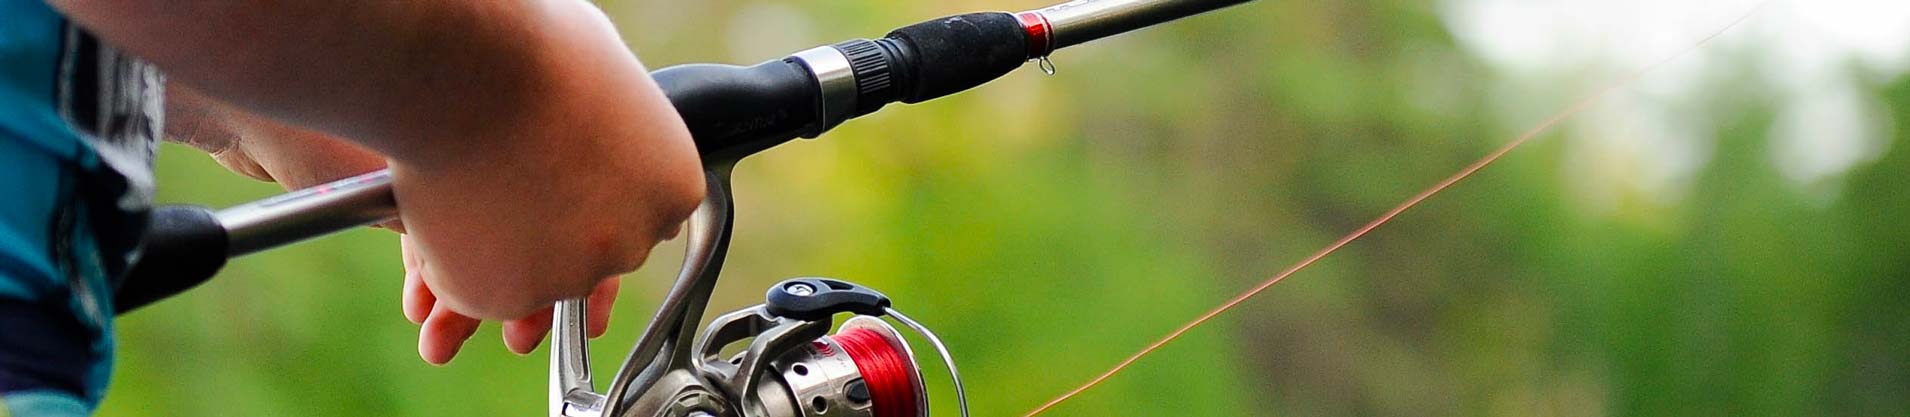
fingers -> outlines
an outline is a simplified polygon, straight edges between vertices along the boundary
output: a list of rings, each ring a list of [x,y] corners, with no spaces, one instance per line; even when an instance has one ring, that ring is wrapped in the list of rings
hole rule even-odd
[[[238,111],[230,105],[207,96],[193,88],[182,83],[168,81],[165,91],[166,139],[191,146],[209,154],[221,165],[234,172],[262,181],[274,181],[272,174],[256,161],[241,146],[241,127],[236,120]]]
[[[661,241],[666,241],[673,240],[681,234],[685,222],[677,222],[672,225],[667,227],[659,239]]]
[[[386,229],[401,234],[407,233],[407,230],[400,219],[394,217],[392,219],[372,225],[371,227]]]
[[[234,143],[229,147],[207,152],[217,163],[231,171],[259,181],[270,182],[278,182],[271,172],[258,162],[237,143]]]
[[[401,250],[406,270],[402,304],[406,319],[421,325],[418,349],[422,359],[433,365],[442,365],[450,361],[459,351],[464,344],[475,332],[482,321],[451,311],[448,307],[438,304],[435,297],[424,283],[423,276],[424,267],[418,246],[410,242],[409,236],[401,235]]]
[[[589,338],[601,337],[607,330],[612,308],[620,287],[620,277],[613,276],[599,282],[587,299],[586,328],[586,333]]]
[[[441,304],[434,307],[422,324],[418,348],[422,359],[434,365],[442,365],[449,362],[458,352],[462,346],[475,332],[480,324],[479,320],[454,312]]]
[[[439,303],[423,278],[426,269],[420,246],[415,243],[409,235],[400,235],[401,255],[406,272],[403,290],[402,311],[408,320],[421,325],[418,348],[421,358],[431,364],[442,365],[452,360],[481,324],[481,320],[460,314]],[[505,345],[511,352],[521,355],[534,351],[548,335],[552,325],[552,308],[546,307],[526,317],[504,322],[502,332]],[[610,315],[620,287],[620,278],[612,276],[599,282],[588,297],[585,325],[587,338],[601,337],[607,330]]]
[[[166,135],[169,139],[185,143],[209,153],[222,165],[235,172],[264,181],[279,182],[289,189],[304,188],[381,168],[386,165],[383,156],[336,136],[266,117],[208,96],[183,83],[168,83],[166,104],[168,119]]]
[[[436,303],[436,298],[424,284],[422,258],[418,253],[419,247],[412,242],[409,235],[400,235],[401,251],[405,272],[401,303],[404,316],[415,324],[423,324]]]
[[[506,321],[503,325],[503,337],[505,345],[511,352],[521,355],[527,354],[534,350],[542,341],[551,328],[553,308],[544,308],[524,318]]]
[[[545,339],[553,325],[553,308],[545,308],[525,318],[506,321],[503,328],[503,338],[508,349],[514,353],[521,355],[530,353]],[[602,336],[607,329],[609,318],[620,284],[618,277],[612,277],[599,282],[587,300],[585,326],[587,338],[595,338]]]
[[[320,132],[278,122],[264,117],[235,112],[243,116],[235,118],[240,134],[245,137],[239,148],[271,177],[289,189],[301,189],[384,168],[386,164],[383,156],[340,138]]]

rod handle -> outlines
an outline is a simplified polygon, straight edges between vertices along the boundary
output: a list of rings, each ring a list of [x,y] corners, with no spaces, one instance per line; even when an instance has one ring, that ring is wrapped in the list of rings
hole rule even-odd
[[[117,313],[122,314],[195,287],[207,281],[225,265],[228,241],[227,232],[210,209],[198,206],[170,205],[155,208],[151,213],[149,228],[142,241],[142,247],[138,260],[115,291],[114,306]]]

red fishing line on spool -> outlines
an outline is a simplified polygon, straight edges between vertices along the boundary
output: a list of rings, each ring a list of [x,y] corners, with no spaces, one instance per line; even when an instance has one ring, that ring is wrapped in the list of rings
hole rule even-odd
[[[917,417],[918,406],[914,403],[918,397],[912,377],[915,373],[912,358],[899,351],[884,335],[868,329],[850,328],[831,337],[850,357],[857,367],[870,393],[874,417]]]

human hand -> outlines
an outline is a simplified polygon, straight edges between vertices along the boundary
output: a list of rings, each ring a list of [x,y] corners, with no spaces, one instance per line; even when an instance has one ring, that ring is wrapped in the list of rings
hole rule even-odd
[[[424,269],[419,258],[411,248],[410,237],[401,235],[401,247],[406,271],[405,275],[402,306],[405,317],[412,322],[421,326],[418,349],[420,355],[426,362],[436,365],[446,364],[460,351],[462,346],[475,332],[482,321],[459,313],[439,303],[422,276]],[[530,353],[545,337],[553,326],[552,307],[546,307],[526,317],[503,321],[502,336],[507,349],[521,355]],[[586,300],[585,334],[590,338],[597,338],[606,331],[613,303],[617,296],[620,278],[614,276],[600,281]]]
[[[372,1],[341,7],[328,1],[200,2],[57,0],[47,3],[102,40],[164,69],[170,78],[250,111],[330,134],[376,152],[390,166],[402,229],[407,233],[422,276],[440,306],[479,319],[520,319],[565,298],[586,296],[605,278],[636,269],[659,240],[667,238],[700,202],[705,191],[699,157],[683,122],[605,15],[589,2],[562,0],[526,1]],[[252,175],[289,183],[302,170],[273,167],[306,164],[367,168],[378,161],[359,152],[322,152],[296,157],[242,140],[237,145],[244,157],[220,156],[221,162]],[[289,150],[348,144],[293,146]]]
[[[520,80],[514,105],[503,108],[446,108],[442,112],[483,114],[484,120],[401,133],[439,139],[388,143],[395,198],[421,278],[439,304],[467,316],[485,319],[518,319],[548,307],[559,299],[588,295],[603,278],[635,270],[659,241],[670,238],[703,198],[705,183],[699,154],[677,112],[600,11],[583,3],[562,3],[573,6],[545,10],[571,25],[544,28],[534,36],[560,37],[566,41],[546,43]]]
[[[344,138],[387,158],[402,227],[410,236],[425,282],[445,307],[478,319],[518,319],[568,297],[585,297],[604,278],[636,269],[659,240],[667,238],[701,201],[705,190],[700,158],[682,120],[603,12],[588,2],[564,0],[524,1],[375,1],[340,7],[328,2],[130,2],[99,0],[57,0],[48,3],[102,40],[164,69],[170,78],[252,112]],[[264,155],[252,154],[259,165],[268,165]]]
[[[227,169],[259,180],[279,183],[288,190],[305,188],[386,167],[384,157],[327,134],[286,124],[250,113],[208,97],[182,84],[168,85],[167,110],[167,138],[204,150]],[[440,306],[422,279],[417,257],[408,249],[410,237],[400,237],[405,272],[402,311],[405,318],[421,326],[418,345],[420,357],[432,364],[446,364],[472,335],[481,321]],[[502,322],[506,348],[521,355],[535,348],[551,327],[550,309],[546,308],[527,317]],[[618,286],[618,279],[613,277],[600,282],[588,298],[586,334],[594,339],[605,331]],[[380,225],[395,232],[404,230],[396,220]]]

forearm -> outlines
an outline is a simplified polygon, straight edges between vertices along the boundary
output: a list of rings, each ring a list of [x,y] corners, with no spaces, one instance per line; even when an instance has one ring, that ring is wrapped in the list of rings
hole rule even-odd
[[[603,15],[583,0],[390,0],[305,2],[286,0],[48,0],[107,42],[155,63],[175,80],[245,110],[354,141],[388,158],[400,220],[418,248],[422,276],[447,308],[478,318],[520,318],[561,298],[585,295],[605,277],[633,270],[702,200],[705,185],[694,143],[673,108]],[[240,138],[241,149],[258,155],[257,166],[277,178],[271,159],[314,147],[254,148]]]
[[[209,95],[271,117],[347,137],[399,161],[421,164],[458,156],[459,151],[498,145],[468,142],[511,137],[508,130],[545,123],[549,97],[563,97],[568,66],[557,63],[585,53],[599,53],[622,65],[636,65],[599,16],[586,2],[566,0],[493,1],[440,1],[434,0],[343,2],[268,1],[55,0],[50,2],[112,44],[157,63],[174,80],[200,88]]]

